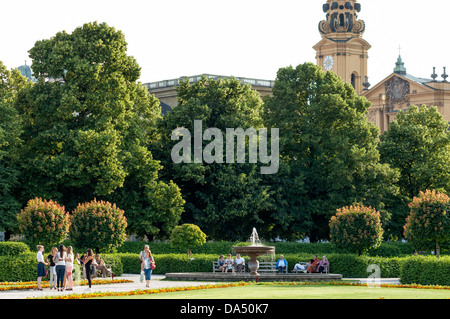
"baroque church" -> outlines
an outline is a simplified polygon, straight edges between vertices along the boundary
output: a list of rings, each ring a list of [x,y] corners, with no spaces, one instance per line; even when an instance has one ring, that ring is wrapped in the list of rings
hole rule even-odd
[[[358,94],[366,97],[372,104],[369,109],[368,120],[372,122],[379,127],[381,132],[386,131],[398,112],[402,110],[407,111],[410,105],[420,105],[436,106],[446,121],[450,123],[450,84],[447,80],[448,76],[445,67],[441,76],[436,73],[435,68],[429,79],[408,74],[404,63],[400,54],[391,74],[372,87],[369,81],[368,68],[370,44],[363,37],[366,26],[363,20],[358,19],[358,15],[361,11],[361,4],[354,0],[327,0],[322,8],[325,15],[325,20],[319,22],[319,32],[322,38],[313,48],[316,52],[316,63],[326,71],[334,72],[344,81],[352,85]],[[185,77],[143,84],[160,100],[163,115],[168,112],[177,105],[176,87]],[[269,80],[235,77],[243,83],[248,83],[263,96],[272,94],[274,80]],[[32,76],[30,67],[26,64],[18,68],[22,74],[31,80],[36,81]],[[202,75],[188,76],[190,84],[200,80]],[[217,80],[226,76],[202,74],[208,78]]]
[[[390,123],[399,111],[408,109],[410,105],[418,105],[436,106],[446,121],[450,122],[450,84],[447,80],[448,76],[445,69],[439,79],[435,69],[430,79],[408,74],[404,63],[400,54],[393,68],[393,72],[377,84],[371,87],[368,74],[369,52],[371,46],[363,37],[366,26],[363,20],[358,19],[358,15],[361,11],[361,4],[354,0],[327,0],[323,7],[325,15],[325,20],[319,22],[319,32],[322,39],[313,47],[316,52],[316,63],[326,71],[334,72],[344,81],[352,85],[358,94],[366,97],[372,104],[369,110],[368,119],[379,127],[381,132],[387,130]],[[163,114],[176,106],[177,100],[175,87],[183,78],[160,81],[144,84],[161,102]],[[243,83],[248,83],[263,96],[271,93],[275,81],[236,77]],[[188,77],[190,82],[194,83],[201,79],[201,75]],[[224,78],[225,76],[205,74],[208,78],[216,79]]]
[[[369,109],[368,120],[377,125],[382,132],[386,131],[398,112],[402,110],[407,111],[410,105],[420,105],[436,106],[446,121],[450,123],[450,84],[447,80],[448,76],[444,67],[440,80],[434,68],[431,79],[414,76],[408,73],[400,53],[392,73],[371,88],[368,79],[368,52],[371,46],[363,37],[365,29],[365,24],[363,20],[358,20],[358,15],[361,10],[361,5],[355,0],[351,1],[339,0],[329,0],[322,6],[327,18],[319,23],[319,29],[322,39],[314,46],[317,64],[325,70],[334,72],[344,81],[351,84],[359,94],[366,97],[372,104]]]

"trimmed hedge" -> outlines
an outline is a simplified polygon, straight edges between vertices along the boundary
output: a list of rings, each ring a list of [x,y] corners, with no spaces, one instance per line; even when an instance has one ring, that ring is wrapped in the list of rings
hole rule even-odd
[[[37,264],[36,253],[27,253],[16,256],[0,256],[0,282],[11,281],[11,282],[34,281],[37,279]],[[121,259],[117,254],[104,254],[102,257],[107,264],[112,264],[112,268],[115,276],[119,276],[123,274],[123,267]],[[46,266],[47,270],[48,266]]]
[[[347,253],[334,247],[329,243],[307,243],[285,242],[280,242],[274,243],[268,242],[264,244],[270,246],[275,246],[277,253],[290,254],[316,254],[319,256],[330,254],[343,253]],[[118,253],[138,253],[143,250],[144,245],[148,244],[153,254],[186,254],[186,250],[174,248],[167,242],[139,242],[126,242],[120,247],[116,249]],[[391,242],[384,242],[378,249],[370,250],[367,255],[372,256],[392,257],[406,255],[412,255],[414,251],[411,245],[407,243]],[[225,254],[232,253],[232,247],[238,245],[240,242],[220,241],[206,242],[203,246],[195,247],[191,249],[194,254]]]
[[[16,256],[20,254],[26,253],[30,253],[30,251],[29,246],[25,243],[21,242],[17,242],[8,241],[4,242],[0,242],[0,256]]]
[[[450,256],[442,256],[438,259],[433,256],[413,256],[415,257],[404,258],[402,262],[401,273],[400,279],[402,283],[407,284],[438,285],[450,286]]]
[[[31,253],[27,253],[19,256],[0,256],[0,282],[9,281],[14,282],[27,281],[31,281],[36,280],[37,276],[37,265],[36,254]]]
[[[328,254],[327,257],[330,262],[330,272],[342,274],[344,278],[367,278],[371,273],[367,273],[367,267],[372,264],[380,266],[382,278],[400,278],[401,282],[405,284],[440,285],[450,286],[450,256],[442,256],[439,260],[434,256],[394,257],[392,258],[382,257],[359,256],[352,254]],[[156,265],[153,274],[164,274],[170,272],[212,272],[212,262],[218,259],[218,255],[204,254],[194,254],[192,260],[185,255],[177,254],[154,254]],[[27,253],[19,256],[0,256],[0,281],[36,281],[37,262],[35,253]],[[113,271],[117,277],[125,273],[140,274],[139,254],[123,253],[116,254],[103,254],[104,262],[113,264]],[[290,271],[297,261],[306,261],[312,258],[312,254],[283,254],[289,264]],[[260,256],[258,260],[278,260],[279,254],[273,256]],[[248,258],[244,257],[248,263]]]

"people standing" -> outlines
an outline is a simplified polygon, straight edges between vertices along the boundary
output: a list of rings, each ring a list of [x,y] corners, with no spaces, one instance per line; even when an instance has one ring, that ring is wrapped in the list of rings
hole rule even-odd
[[[67,255],[65,246],[60,244],[59,249],[59,250],[54,259],[57,277],[57,287],[58,291],[63,291],[64,289],[64,281],[65,273],[66,259]]]
[[[88,281],[88,283],[89,287],[85,290],[90,291],[91,289],[92,282],[91,277],[91,265],[95,258],[92,248],[87,250],[87,254],[84,258],[83,262],[85,267],[86,278]]]
[[[145,252],[145,256],[143,258],[143,266],[145,277],[146,282],[146,286],[148,289],[150,281],[152,270],[152,262],[154,265],[154,260],[150,250],[149,250]]]
[[[73,249],[72,245],[67,248],[66,266],[67,284],[67,289],[65,290],[72,291],[73,289],[73,274],[72,274],[74,258]]]
[[[47,257],[46,260],[47,263],[49,263],[49,272],[48,276],[50,281],[50,290],[55,289],[56,291],[56,272],[54,260],[55,256],[57,252],[57,248],[56,247],[52,247],[51,252]]]
[[[145,274],[144,269],[144,259],[147,254],[148,251],[150,251],[149,249],[149,245],[145,245],[144,248],[144,250],[140,252],[139,257],[141,264],[141,271],[140,282],[142,283],[144,279]]]
[[[37,249],[38,251],[36,256],[37,258],[38,263],[37,268],[37,290],[38,290],[42,291],[41,284],[42,277],[44,277],[46,276],[45,265],[47,265],[49,264],[44,261],[44,256],[43,254],[44,250],[44,246],[40,245],[37,245]]]

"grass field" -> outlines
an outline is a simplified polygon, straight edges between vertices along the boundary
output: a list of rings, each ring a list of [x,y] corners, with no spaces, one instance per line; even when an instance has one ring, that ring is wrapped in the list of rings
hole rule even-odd
[[[221,288],[164,293],[147,295],[112,297],[106,297],[104,298],[135,299],[238,299],[242,298],[249,299],[450,299],[450,290],[425,289],[409,288],[387,288],[383,287],[379,288],[370,288],[366,286],[343,286],[315,285],[295,286],[272,284],[256,284],[252,285],[239,287]]]

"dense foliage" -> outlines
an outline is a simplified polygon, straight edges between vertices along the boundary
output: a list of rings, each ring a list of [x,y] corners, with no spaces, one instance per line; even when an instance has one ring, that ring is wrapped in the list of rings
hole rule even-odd
[[[17,216],[20,232],[25,236],[25,240],[31,247],[38,244],[52,246],[59,244],[64,239],[65,239],[69,231],[70,221],[69,214],[66,212],[64,207],[51,200],[43,200],[40,198],[29,200],[26,207]]]
[[[177,89],[178,95],[178,106],[164,116],[159,123],[161,138],[154,152],[161,160],[164,167],[161,175],[167,179],[173,179],[180,188],[186,202],[182,222],[195,224],[205,231],[211,239],[222,240],[233,240],[245,238],[251,234],[251,230],[256,225],[261,232],[268,231],[272,224],[270,214],[271,209],[268,186],[263,184],[259,163],[249,163],[248,147],[245,153],[245,163],[238,163],[236,151],[230,164],[230,158],[225,158],[227,142],[231,141],[234,150],[238,143],[227,129],[258,129],[262,127],[262,101],[260,95],[247,84],[243,84],[235,79],[214,80],[203,77],[201,81],[191,84],[184,80]],[[174,130],[182,127],[190,132],[190,143],[188,154],[181,154],[192,160],[175,164],[172,159],[172,150],[179,141],[170,139]],[[219,161],[211,163],[195,159],[195,139],[200,139],[198,150],[204,153],[208,147],[216,145],[211,152]],[[211,128],[217,129],[219,133],[210,140],[203,140],[205,131]],[[194,137],[196,120],[201,122],[198,136]]]
[[[124,215],[124,212],[115,205],[108,202],[94,200],[88,203],[80,204],[71,214],[70,237],[78,248],[91,248],[96,250],[111,251],[112,248],[120,246],[126,238],[127,219]]]
[[[206,241],[206,235],[197,225],[189,224],[184,224],[175,227],[172,231],[171,238],[170,237],[172,246],[177,247],[184,247],[187,251],[187,255],[191,255],[190,248],[198,246],[202,246]]]
[[[382,225],[380,219],[380,213],[371,207],[366,207],[358,204],[338,209],[336,215],[330,219],[330,231],[331,243],[337,247],[352,252],[358,252],[360,256],[363,251],[379,247],[382,241],[383,235]]]
[[[415,249],[420,250],[424,250],[432,248],[436,250],[437,257],[439,257],[440,251],[440,245],[447,244],[450,240],[450,197],[445,194],[432,190],[428,190],[424,192],[420,192],[419,196],[415,196],[413,200],[409,205],[411,212],[407,219],[404,228],[405,236]]]
[[[424,106],[418,107],[412,104],[407,111],[400,111],[389,125],[389,129],[381,135],[379,147],[381,162],[389,165],[401,173],[396,184],[399,189],[399,193],[391,203],[390,208],[394,213],[392,217],[392,223],[397,230],[395,234],[397,238],[401,238],[405,219],[409,212],[408,205],[422,190],[433,189],[448,193],[450,189],[450,142],[449,125],[435,106],[430,107]]]
[[[387,215],[385,207],[397,190],[394,184],[398,177],[397,173],[388,166],[379,162],[378,142],[379,130],[374,124],[367,121],[367,113],[371,102],[357,94],[351,85],[345,83],[333,72],[325,72],[319,67],[310,63],[306,63],[293,67],[280,68],[273,89],[273,97],[266,98],[264,115],[265,125],[269,128],[276,127],[280,128],[280,172],[269,181],[274,194],[272,198],[275,202],[273,214],[277,216],[275,230],[281,238],[303,237],[307,236],[313,241],[329,239],[328,221],[338,208],[357,202],[374,207],[384,215]]]
[[[14,105],[18,92],[31,85],[20,73],[17,69],[9,71],[0,60],[0,231],[4,231],[8,240],[13,231],[17,230],[17,225],[16,214],[20,212],[21,206],[16,190],[19,186],[20,172],[20,158],[19,151],[22,144],[20,137],[22,130],[22,125],[20,116]]]

